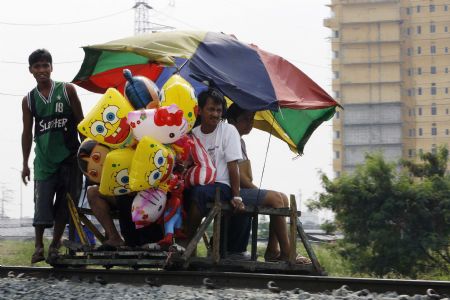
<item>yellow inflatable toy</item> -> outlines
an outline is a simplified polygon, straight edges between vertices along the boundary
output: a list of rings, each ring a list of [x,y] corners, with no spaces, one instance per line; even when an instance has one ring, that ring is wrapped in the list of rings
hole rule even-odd
[[[145,190],[150,188],[157,187],[161,184],[167,181],[173,170],[175,153],[172,150],[153,138],[146,136],[142,138],[137,146],[133,160],[132,160],[130,176],[130,186],[133,191],[138,191]]]
[[[133,138],[129,124],[127,122],[128,113],[134,110],[130,103],[114,88],[109,88],[106,92],[90,112],[85,117],[81,123],[77,126],[80,133],[112,148],[122,148],[128,146],[133,142]]]
[[[117,149],[112,151],[107,154],[103,167],[102,176],[99,189],[100,193],[107,196],[122,195],[127,194],[131,192],[129,181],[129,176],[131,164],[135,153],[135,151],[130,148],[123,149]]]
[[[172,104],[176,104],[183,112],[185,118],[188,122],[188,132],[192,129],[196,119],[198,108],[197,100],[195,96],[194,89],[189,82],[188,82],[179,75],[175,74],[176,75],[171,76],[167,82],[163,86],[161,90],[161,106],[169,106]]]

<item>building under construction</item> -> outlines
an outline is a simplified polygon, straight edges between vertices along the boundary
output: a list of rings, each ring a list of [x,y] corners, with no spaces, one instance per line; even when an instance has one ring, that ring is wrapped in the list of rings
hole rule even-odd
[[[333,146],[334,156],[333,167],[337,177],[344,171],[351,171],[364,160],[365,153],[382,150],[386,159],[395,160],[400,158],[417,159],[420,152],[436,151],[437,146],[450,143],[450,93],[450,52],[450,2],[446,0],[331,0],[331,17],[325,20],[325,26],[332,30],[331,40],[333,55],[332,63],[333,77],[332,87],[336,98],[343,106],[345,110],[337,113],[333,123]]]

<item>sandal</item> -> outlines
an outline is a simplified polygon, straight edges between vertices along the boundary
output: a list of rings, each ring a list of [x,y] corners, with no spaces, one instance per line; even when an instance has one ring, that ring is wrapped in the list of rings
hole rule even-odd
[[[31,264],[34,264],[45,260],[44,252],[44,248],[36,248],[35,251],[32,256],[31,260]]]

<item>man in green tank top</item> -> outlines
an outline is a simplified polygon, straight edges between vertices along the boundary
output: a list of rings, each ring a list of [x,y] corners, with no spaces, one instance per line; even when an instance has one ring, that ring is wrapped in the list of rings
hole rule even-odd
[[[29,70],[37,82],[37,86],[22,99],[23,122],[22,143],[23,162],[22,179],[25,184],[30,180],[30,169],[28,164],[33,138],[35,142],[34,177],[34,196],[35,210],[33,224],[35,228],[35,251],[30,262],[35,263],[45,259],[44,254],[43,236],[45,228],[54,227],[53,238],[48,251],[48,261],[57,254],[61,238],[68,220],[68,210],[66,198],[66,194],[70,193],[74,201],[78,202],[81,188],[82,176],[77,164],[76,155],[80,143],[78,137],[76,126],[83,118],[83,114],[80,101],[73,85],[67,83],[53,81],[50,76],[53,69],[51,53],[44,49],[38,49],[29,56]],[[33,134],[33,122],[34,124],[34,137]]]

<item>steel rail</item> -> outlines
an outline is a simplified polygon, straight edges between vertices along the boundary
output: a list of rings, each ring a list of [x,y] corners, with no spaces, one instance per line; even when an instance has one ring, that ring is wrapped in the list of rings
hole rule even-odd
[[[347,285],[350,290],[355,291],[366,289],[372,292],[384,293],[392,290],[400,294],[425,294],[428,289],[432,289],[440,295],[450,295],[450,281],[399,280],[389,279],[354,278],[273,274],[240,273],[234,272],[177,271],[113,269],[109,270],[101,269],[86,269],[64,268],[5,266],[0,266],[0,277],[29,276],[39,278],[76,278],[81,281],[107,283],[116,283],[162,285],[204,286],[206,281],[218,288],[245,288],[268,289],[268,281],[272,281],[282,290],[292,290],[296,288],[313,293],[329,291]]]

